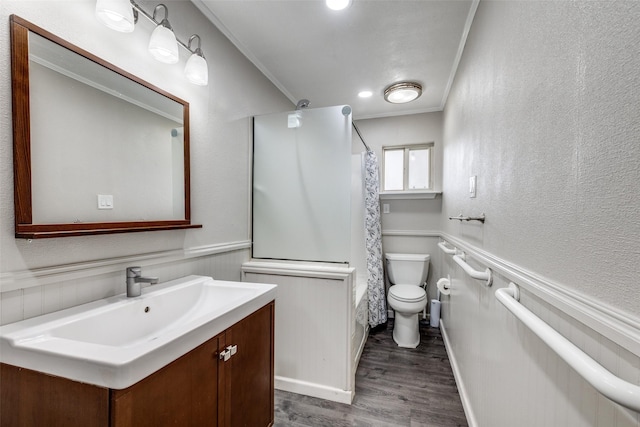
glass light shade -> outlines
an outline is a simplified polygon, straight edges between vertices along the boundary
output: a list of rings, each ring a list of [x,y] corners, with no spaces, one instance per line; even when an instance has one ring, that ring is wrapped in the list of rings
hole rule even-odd
[[[208,65],[205,58],[197,53],[193,53],[188,60],[185,67],[184,72],[186,77],[191,83],[202,86],[206,86],[208,83]]]
[[[153,30],[149,43],[148,50],[155,59],[161,62],[171,64],[177,63],[179,58],[178,51],[178,46],[176,38],[172,30],[160,24]]]
[[[350,6],[352,1],[353,0],[326,0],[326,3],[327,7],[333,10],[342,10]]]
[[[391,103],[406,103],[414,100],[421,96],[422,92],[422,86],[416,83],[406,82],[401,83],[397,83],[390,86],[385,90],[384,95],[385,100]]]
[[[96,5],[96,17],[109,28],[121,32],[132,32],[135,27],[134,15],[132,6],[129,0],[97,0]]]

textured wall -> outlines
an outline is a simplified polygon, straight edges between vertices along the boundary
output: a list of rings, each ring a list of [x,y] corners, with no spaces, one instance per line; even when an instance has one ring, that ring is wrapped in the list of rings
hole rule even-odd
[[[637,286],[640,273],[640,141],[640,1],[487,2],[480,3],[444,114],[443,230],[551,280],[636,315],[640,315],[640,293]],[[460,213],[471,214],[487,213],[485,226],[447,221],[444,216]],[[477,199],[470,199],[467,192],[470,175],[478,175]]]
[[[481,1],[444,113],[444,129],[442,230],[448,235],[505,261],[505,265],[527,270],[555,285],[624,313],[637,325],[640,314],[638,278],[640,271],[640,200],[640,141],[640,1],[559,1],[555,2]],[[442,301],[443,328],[470,425],[498,427],[517,426],[600,426],[605,427],[640,426],[640,414],[621,407],[604,398],[498,302],[494,296],[496,288],[507,286],[509,279],[498,271],[491,289],[468,276],[448,255],[438,254],[442,272],[452,277],[452,293]],[[610,371],[628,382],[640,385],[640,357],[549,304],[524,289],[520,302]],[[486,224],[451,222],[445,217],[462,212],[470,216],[486,212]],[[469,176],[478,176],[477,198],[468,196]]]
[[[291,103],[188,1],[168,1],[171,23],[178,37],[183,41],[196,32],[202,37],[202,48],[208,60],[210,73],[210,85],[204,88],[190,84],[184,77],[182,71],[187,58],[186,50],[180,48],[180,64],[168,65],[157,62],[148,53],[146,48],[153,25],[142,17],[133,33],[125,34],[109,30],[95,18],[95,0],[54,1],[3,1],[0,5],[0,134],[0,176],[1,180],[0,225],[2,256],[0,266],[1,272],[95,259],[247,239],[249,234],[249,220],[251,129],[251,116],[291,108]],[[174,231],[44,240],[31,243],[13,239],[13,215],[11,111],[9,17],[12,12],[42,27],[189,102],[191,118],[191,148],[192,220],[205,226],[200,230]],[[152,10],[157,2],[138,2],[147,10]]]
[[[80,263],[123,257],[123,262],[137,259],[143,254],[206,247],[227,242],[246,241],[250,238],[249,218],[252,116],[291,109],[292,105],[189,1],[169,1],[170,21],[178,37],[184,41],[195,32],[202,37],[202,48],[208,60],[210,76],[208,87],[193,86],[184,77],[182,71],[187,58],[186,50],[180,49],[180,62],[172,66],[157,62],[146,51],[153,25],[142,17],[133,33],[123,34],[108,29],[95,18],[95,0],[47,1],[1,0],[0,5],[0,279],[6,283],[17,277],[26,277],[39,268],[58,266],[68,269]],[[204,225],[202,229],[34,240],[31,244],[22,239],[14,239],[12,137],[9,20],[9,14],[16,14],[189,102],[191,125],[191,207],[193,222]],[[80,283],[69,287],[73,294],[83,294],[82,298],[66,298],[62,304],[47,304],[48,292],[58,296],[58,290],[43,286],[1,293],[2,307],[8,314],[2,316],[2,323],[103,297],[115,292],[114,287],[106,284],[90,291]],[[171,275],[187,270],[176,265],[166,266]],[[148,12],[159,2],[138,1]],[[236,260],[236,277],[239,278],[241,260],[247,259],[248,253]],[[230,277],[229,267],[225,266],[223,275]],[[34,309],[26,308],[31,302],[38,306]],[[163,270],[162,265],[153,268]]]

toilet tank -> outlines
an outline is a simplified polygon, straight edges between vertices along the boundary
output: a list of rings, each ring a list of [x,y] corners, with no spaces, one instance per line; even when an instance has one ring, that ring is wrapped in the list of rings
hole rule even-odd
[[[426,280],[429,268],[430,254],[410,254],[386,253],[385,256],[387,271],[390,283],[393,285],[397,284],[414,285],[418,286],[423,284]]]

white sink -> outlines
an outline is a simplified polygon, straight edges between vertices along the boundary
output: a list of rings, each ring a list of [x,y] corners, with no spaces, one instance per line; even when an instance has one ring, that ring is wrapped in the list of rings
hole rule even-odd
[[[127,298],[124,294],[0,327],[0,360],[5,363],[108,388],[123,389],[132,385],[218,334],[274,299],[276,295],[276,285],[241,282],[219,281],[203,276],[189,276],[184,278],[144,288],[141,297]]]

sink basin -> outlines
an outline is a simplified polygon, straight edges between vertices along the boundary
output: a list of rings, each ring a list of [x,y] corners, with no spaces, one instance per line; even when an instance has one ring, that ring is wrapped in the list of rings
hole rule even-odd
[[[0,327],[0,356],[3,363],[9,364],[108,388],[119,389],[127,388],[225,330],[248,315],[276,298],[276,285],[241,282],[219,281],[203,276],[190,276],[145,288],[140,297],[128,298],[123,294],[68,309]]]

